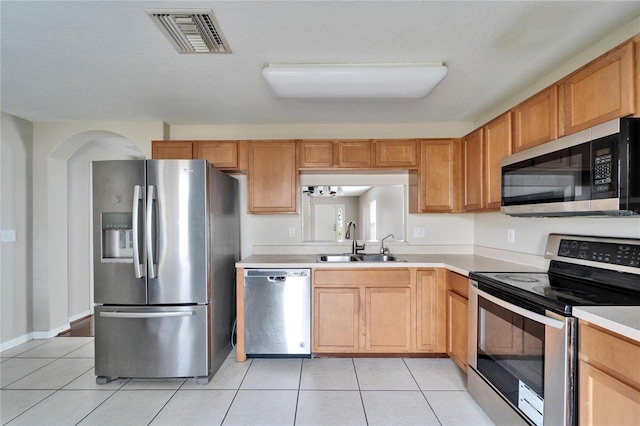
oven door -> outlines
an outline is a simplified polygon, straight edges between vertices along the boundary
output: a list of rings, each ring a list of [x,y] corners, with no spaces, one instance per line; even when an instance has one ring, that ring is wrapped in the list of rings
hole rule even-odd
[[[471,281],[470,291],[469,344],[470,351],[469,366],[485,381],[514,409],[529,422],[536,425],[549,424],[574,425],[574,389],[573,374],[575,361],[574,350],[574,318],[561,316],[540,308],[533,309],[509,302],[479,289],[477,282]]]

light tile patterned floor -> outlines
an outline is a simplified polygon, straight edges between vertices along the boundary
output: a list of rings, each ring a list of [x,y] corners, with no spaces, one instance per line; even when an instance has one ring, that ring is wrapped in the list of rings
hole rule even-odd
[[[227,359],[208,385],[199,385],[192,379],[120,379],[105,385],[96,385],[93,371],[94,359],[93,338],[73,337],[58,337],[48,340],[34,340],[0,353],[0,417],[2,425],[275,425],[492,425],[491,421],[466,392],[464,376],[451,360],[422,358],[353,358],[283,359],[252,359],[238,364],[232,356]]]

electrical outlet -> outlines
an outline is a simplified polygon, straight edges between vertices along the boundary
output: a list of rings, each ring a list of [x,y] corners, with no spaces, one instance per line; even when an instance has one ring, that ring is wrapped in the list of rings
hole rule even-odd
[[[1,230],[0,239],[1,242],[15,242],[16,240],[16,230]]]
[[[293,228],[289,228],[289,237],[294,238],[295,236],[295,228],[291,227]]]
[[[508,229],[507,234],[507,239],[508,243],[515,243],[515,230],[513,229]]]
[[[423,227],[414,227],[413,230],[413,237],[416,238],[425,238],[425,228]]]

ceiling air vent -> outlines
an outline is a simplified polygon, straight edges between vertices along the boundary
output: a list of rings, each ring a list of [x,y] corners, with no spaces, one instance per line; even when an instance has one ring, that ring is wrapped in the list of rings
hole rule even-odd
[[[189,9],[185,10],[146,10],[147,13],[170,41],[179,53],[232,53],[229,45],[221,31],[212,11],[204,9]]]

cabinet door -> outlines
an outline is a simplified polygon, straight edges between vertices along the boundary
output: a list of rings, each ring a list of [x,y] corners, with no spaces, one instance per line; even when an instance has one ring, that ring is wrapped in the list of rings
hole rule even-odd
[[[447,291],[447,353],[451,358],[463,371],[467,372],[468,346],[468,299],[452,291]]]
[[[424,140],[420,142],[420,166],[418,171],[417,190],[414,194],[410,187],[410,197],[417,196],[417,200],[410,200],[410,211],[415,212],[453,212],[459,210],[459,183],[460,177],[458,160],[459,140],[447,139],[440,140]],[[411,207],[417,203],[417,209]]]
[[[591,365],[581,360],[578,365],[579,377],[579,411],[578,415],[579,425],[637,425],[640,418],[640,391],[612,377]]]
[[[194,144],[196,144],[197,159],[204,159],[211,163],[217,168],[223,170],[238,170],[240,167],[240,153],[238,141],[199,141]]]
[[[483,208],[488,209],[499,209],[501,204],[501,162],[502,158],[510,154],[512,142],[511,136],[512,132],[511,125],[511,113],[507,112],[490,122],[484,126],[484,146],[483,150],[484,166],[483,172],[484,178],[483,190],[484,188]]]
[[[392,168],[405,169],[416,168],[418,160],[417,147],[417,140],[374,140],[374,167],[379,168]]]
[[[152,159],[192,159],[193,155],[193,142],[189,141],[152,141]]]
[[[567,135],[615,118],[626,116],[634,113],[634,96],[635,84],[634,80],[633,43],[629,42],[607,53],[573,73],[560,83],[561,96],[560,113],[562,127],[560,131],[561,136]]]
[[[513,147],[513,152],[518,152],[558,138],[558,113],[557,86],[553,85],[530,98],[520,104],[513,109],[514,128]]]
[[[313,294],[313,337],[312,348],[313,352],[328,353],[337,353],[358,352],[359,348],[359,288],[333,288],[315,287]]]
[[[484,129],[480,128],[465,136],[462,140],[463,156],[462,161],[464,177],[463,180],[463,210],[468,211],[479,210],[483,208],[483,135]]]
[[[411,351],[411,290],[410,286],[402,287],[365,287],[365,304],[364,308],[365,314],[365,349],[369,352],[384,352],[388,353],[407,352]]]
[[[438,279],[438,270],[418,270],[416,278],[417,321],[416,328],[416,347],[417,351],[436,352],[446,352],[446,285],[443,281]]]
[[[371,141],[367,140],[355,140],[351,141],[344,141],[336,142],[337,144],[335,154],[338,158],[334,162],[338,167],[345,168],[371,168],[372,164],[371,145]]]
[[[299,144],[299,168],[303,169],[306,168],[329,168],[333,167],[333,141],[301,141]]]
[[[296,146],[294,141],[250,141],[248,145],[248,168],[247,172],[248,190],[248,212],[260,214],[277,213],[296,213],[298,196],[298,174],[296,164]]]

